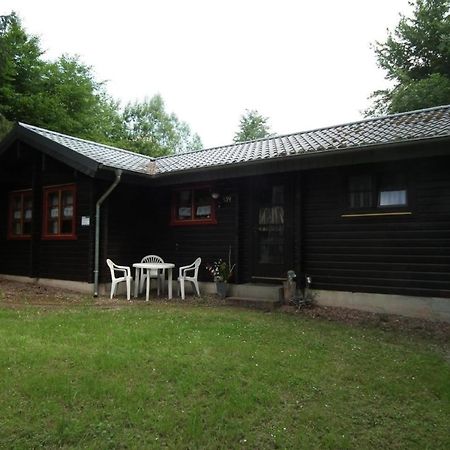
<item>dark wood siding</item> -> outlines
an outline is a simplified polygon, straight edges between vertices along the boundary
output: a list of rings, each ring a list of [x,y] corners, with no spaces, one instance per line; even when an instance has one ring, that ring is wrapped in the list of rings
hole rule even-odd
[[[5,175],[1,187],[1,204],[2,218],[0,226],[0,248],[2,257],[0,259],[0,273],[27,276],[37,278],[46,278],[92,282],[93,277],[92,254],[93,215],[92,180],[67,166],[22,144],[19,152],[16,144],[2,159],[2,171]],[[42,240],[42,207],[43,199],[42,190],[44,186],[74,183],[76,187],[76,232],[77,236],[76,240]],[[13,190],[33,188],[33,217],[32,240],[11,240],[7,238],[8,210],[8,193]],[[92,225],[88,227],[81,227],[81,216],[90,216]]]
[[[170,226],[172,188],[162,188],[152,189],[121,185],[112,194],[107,203],[108,212],[107,217],[108,224],[107,239],[102,257],[102,277],[107,280],[109,276],[104,263],[105,258],[110,258],[119,264],[130,265],[141,260],[144,255],[157,254],[166,261],[175,263],[176,267],[192,263],[198,255],[203,259],[199,276],[200,280],[212,280],[206,270],[206,265],[220,258],[227,258],[229,249],[231,245],[233,261],[236,261],[238,244],[237,204],[238,200],[238,185],[222,183],[213,187],[221,194],[217,211],[217,224],[176,226]],[[223,202],[226,196],[230,198],[230,202]]]
[[[346,201],[345,180],[348,172],[345,168],[325,170],[308,173],[306,177],[303,206],[304,233],[303,242],[305,270],[313,277],[313,287],[321,289],[450,297],[450,158],[443,158],[432,160],[419,160],[397,164],[373,165],[359,168],[363,172],[377,171],[389,169],[405,171],[408,177],[411,215],[397,216],[340,217],[349,211],[345,209]]]

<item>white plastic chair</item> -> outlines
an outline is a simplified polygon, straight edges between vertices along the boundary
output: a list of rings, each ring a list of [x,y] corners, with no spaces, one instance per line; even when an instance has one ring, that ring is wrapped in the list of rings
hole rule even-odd
[[[151,279],[157,279],[157,294],[160,295],[160,285],[163,292],[164,288],[165,270],[161,268],[161,273],[159,273],[159,270],[153,269],[148,271],[145,269],[140,269],[139,292],[142,293],[145,281],[147,277],[147,273],[150,273],[150,289],[151,287]],[[160,257],[156,255],[148,255],[142,258],[141,263],[164,263],[164,260]]]
[[[187,266],[183,266],[179,268],[179,275],[178,279],[179,287],[179,294],[181,291],[181,296],[184,301],[185,298],[185,281],[191,282],[198,296],[200,296],[199,287],[197,277],[198,279],[198,273],[199,267],[201,263],[201,259],[199,256],[192,264]],[[193,272],[193,276],[187,276],[187,272]]]
[[[115,293],[116,289],[118,283],[122,282],[126,282],[127,294],[127,300],[130,300],[131,286],[131,280],[132,280],[130,267],[126,266],[120,266],[114,263],[108,258],[106,261],[111,273],[112,282],[111,287],[111,291],[110,298],[112,299]],[[122,272],[123,276],[117,278],[115,272]]]

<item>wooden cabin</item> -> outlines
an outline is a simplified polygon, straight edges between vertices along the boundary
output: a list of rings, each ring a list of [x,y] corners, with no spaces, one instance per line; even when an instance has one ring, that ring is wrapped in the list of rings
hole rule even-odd
[[[190,263],[200,255],[203,261],[200,276],[204,289],[209,289],[210,278],[204,264],[228,257],[229,249],[236,266],[232,285],[281,285],[289,269],[312,278],[312,287],[323,304],[355,307],[363,309],[450,320],[450,105],[314,130],[159,158],[153,158],[19,123],[0,145],[0,272],[2,277],[55,284],[62,279],[67,287],[93,291],[95,282],[96,238],[98,243],[99,283],[100,288],[111,280],[105,262],[107,257],[123,265],[130,265],[151,252],[179,266]],[[96,203],[114,183],[113,189],[96,211]]]

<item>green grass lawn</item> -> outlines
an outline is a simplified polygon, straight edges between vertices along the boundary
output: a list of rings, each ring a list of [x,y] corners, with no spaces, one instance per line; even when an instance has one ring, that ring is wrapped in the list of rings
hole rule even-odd
[[[442,354],[428,341],[398,333],[311,319],[280,313],[267,314],[258,312],[208,307],[153,304],[128,308],[102,310],[87,306],[48,310],[42,308],[0,309],[0,448],[224,448],[271,448],[446,449],[450,448],[450,366]]]

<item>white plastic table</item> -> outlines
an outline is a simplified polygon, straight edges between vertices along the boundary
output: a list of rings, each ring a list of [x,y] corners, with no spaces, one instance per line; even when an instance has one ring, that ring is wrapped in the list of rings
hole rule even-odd
[[[134,295],[135,299],[138,295],[139,285],[139,278],[140,270],[142,269],[147,271],[146,288],[146,301],[149,301],[150,278],[149,274],[150,270],[156,270],[167,269],[168,273],[168,299],[172,299],[172,270],[176,265],[172,263],[134,263],[133,266],[135,269],[135,290]]]

